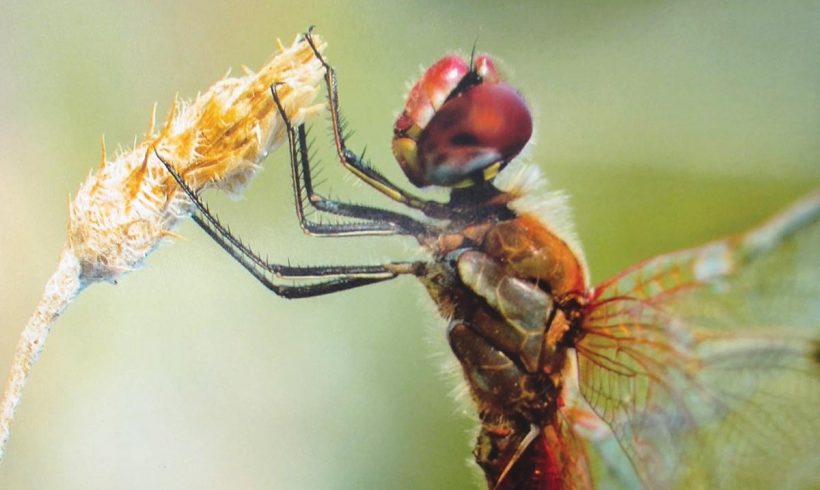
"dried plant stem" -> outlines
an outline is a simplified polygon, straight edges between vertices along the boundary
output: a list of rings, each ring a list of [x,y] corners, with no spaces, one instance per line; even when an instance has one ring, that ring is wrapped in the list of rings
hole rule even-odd
[[[31,369],[38,359],[53,324],[57,318],[82,290],[86,286],[80,278],[80,262],[69,249],[62,253],[58,267],[47,283],[43,296],[31,317],[21,333],[15,352],[12,367],[10,371],[0,406],[0,460],[2,460],[5,447],[10,435],[10,426],[15,410],[21,399],[22,391]]]

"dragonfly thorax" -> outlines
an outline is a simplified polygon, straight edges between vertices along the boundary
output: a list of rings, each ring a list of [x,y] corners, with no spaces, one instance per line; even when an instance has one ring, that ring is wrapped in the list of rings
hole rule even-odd
[[[561,304],[534,283],[521,279],[510,273],[494,258],[476,249],[458,249],[433,262],[421,278],[444,317],[449,320],[448,337],[452,351],[460,364],[471,395],[477,406],[481,427],[473,454],[492,485],[503,480],[506,473],[526,453],[524,465],[541,456],[529,448],[541,448],[543,444],[540,428],[549,427],[560,409],[563,384],[561,375],[569,354],[567,340],[572,338],[574,326],[570,324]],[[519,488],[520,479],[512,478],[505,482],[505,489]]]

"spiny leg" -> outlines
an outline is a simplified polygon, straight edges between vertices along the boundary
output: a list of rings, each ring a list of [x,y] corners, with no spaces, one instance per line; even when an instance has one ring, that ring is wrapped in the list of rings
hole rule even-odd
[[[271,269],[261,266],[257,263],[258,255],[248,256],[244,250],[240,250],[227,240],[199,215],[193,214],[192,219],[216,242],[269,290],[278,295],[290,299],[312,297],[342,291],[392,279],[403,273],[409,273],[413,267],[409,264],[393,264],[396,268],[396,272],[383,271],[378,274],[360,274],[352,273],[341,275],[335,278],[307,284],[276,284],[266,273]],[[333,277],[343,269],[351,270],[355,267],[336,266],[318,267],[306,267],[278,266],[285,269],[302,271],[303,274],[309,272],[318,277],[326,276]],[[268,267],[273,268],[274,264],[265,263]],[[369,267],[365,265],[362,269]]]
[[[315,192],[313,186],[306,133],[304,125],[300,125],[297,131],[301,165],[301,195],[296,198],[305,197],[314,208],[322,212],[385,224],[389,224],[394,232],[388,234],[397,234],[417,236],[429,230],[429,225],[409,216],[388,210],[374,207],[328,199]]]
[[[422,199],[407,192],[395,185],[375,169],[367,164],[357,155],[347,148],[342,128],[335,71],[324,59],[312,39],[312,26],[304,36],[304,37],[314,52],[315,57],[321,62],[325,70],[325,78],[330,116],[337,156],[344,167],[367,184],[393,200],[420,211],[429,216],[437,218],[448,218],[451,214],[450,208],[444,203]]]
[[[193,220],[236,260],[264,285],[276,294],[288,298],[309,297],[344,290],[391,279],[403,274],[416,274],[422,264],[401,262],[378,265],[308,266],[294,266],[271,263],[262,258],[227,229],[199,198],[196,193],[170,164],[161,157],[155,149],[155,155],[163,164],[186,195],[195,205],[200,215],[193,215]],[[271,274],[276,279],[308,280],[329,277],[333,279],[309,284],[297,285],[276,284],[267,274]]]
[[[272,96],[285,125],[288,137],[296,211],[301,227],[306,233],[317,236],[353,236],[402,234],[407,235],[418,235],[426,230],[427,226],[417,220],[403,214],[368,206],[342,202],[325,198],[314,191],[312,180],[312,172],[304,124],[295,129],[286,114],[274,83],[271,87]],[[360,223],[336,223],[330,224],[318,223],[308,220],[304,210],[304,204],[306,200],[318,210],[332,214],[364,220]]]

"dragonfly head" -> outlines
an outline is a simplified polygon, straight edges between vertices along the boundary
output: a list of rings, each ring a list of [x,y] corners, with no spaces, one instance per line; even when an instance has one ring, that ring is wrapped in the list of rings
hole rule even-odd
[[[459,56],[450,55],[442,58],[425,71],[409,92],[404,109],[394,125],[393,152],[402,169],[412,183],[419,187],[431,185],[454,187],[464,187],[490,180],[513,158],[524,148],[532,133],[532,117],[526,102],[516,89],[502,81],[491,58],[486,55],[478,55],[469,63]]]

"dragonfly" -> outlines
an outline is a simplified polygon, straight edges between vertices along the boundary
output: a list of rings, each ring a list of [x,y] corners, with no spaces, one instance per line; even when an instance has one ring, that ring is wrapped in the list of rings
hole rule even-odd
[[[407,209],[403,212],[330,199],[315,190],[306,126],[289,122],[273,84],[270,91],[286,126],[296,214],[304,233],[325,237],[402,236],[414,238],[428,254],[426,259],[362,265],[293,266],[264,259],[223,224],[171,164],[156,154],[191,201],[194,221],[271,292],[286,298],[314,297],[413,275],[420,281],[447,325],[446,334],[480,421],[472,454],[490,489],[689,488],[808,488],[820,484],[820,417],[816,414],[820,401],[820,189],[755,229],[701,246],[650,258],[594,286],[572,227],[565,195],[542,190],[539,169],[516,158],[532,136],[533,122],[526,98],[503,79],[489,54],[447,55],[429,67],[411,88],[393,129],[392,150],[399,165],[417,191],[409,192],[391,181],[349,147],[340,108],[336,72],[321,55],[308,31],[304,36],[323,66],[333,144],[341,165],[374,190]],[[420,192],[430,186],[447,188],[449,200],[426,199]],[[342,218],[332,222],[311,220],[311,210]]]

